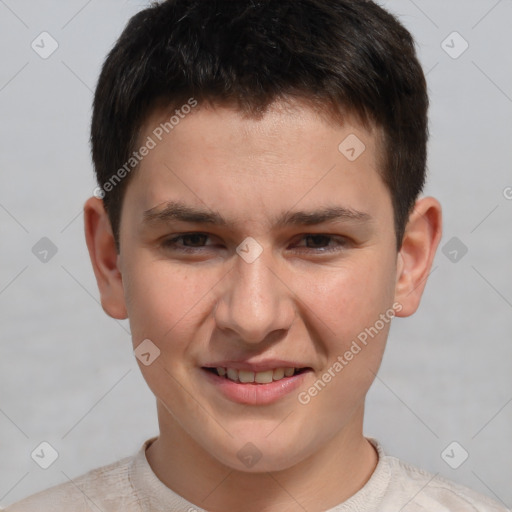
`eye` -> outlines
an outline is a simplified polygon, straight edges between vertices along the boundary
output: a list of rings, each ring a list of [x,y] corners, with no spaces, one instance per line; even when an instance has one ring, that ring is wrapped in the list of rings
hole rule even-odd
[[[182,234],[178,236],[168,239],[164,240],[161,244],[163,248],[175,250],[186,252],[196,252],[196,250],[206,246],[203,245],[210,236],[204,233],[195,232],[191,233]],[[183,242],[183,245],[178,242]]]
[[[349,241],[344,237],[324,234],[308,234],[302,236],[302,240],[309,241],[311,242],[311,245],[306,245],[306,249],[312,249],[321,253],[330,252],[336,251],[347,246]],[[329,245],[332,241],[336,244],[330,247],[324,248],[324,247]]]
[[[163,240],[161,246],[165,249],[187,253],[193,253],[202,252],[202,249],[209,248],[215,248],[214,244],[207,244],[207,241],[213,237],[205,233],[195,232],[190,233],[185,233]],[[296,244],[293,249],[298,248],[301,252],[306,249],[306,252],[327,253],[341,250],[347,246],[349,242],[345,237],[322,234],[307,234],[301,236],[300,242],[305,241],[307,245],[300,245]]]

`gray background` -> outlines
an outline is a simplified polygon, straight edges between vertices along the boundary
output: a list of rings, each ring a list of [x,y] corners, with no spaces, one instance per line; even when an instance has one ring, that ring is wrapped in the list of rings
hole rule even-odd
[[[115,322],[103,313],[84,241],[81,207],[95,187],[88,146],[92,93],[104,57],[128,20],[145,2],[113,0],[0,0],[0,169],[0,224],[2,239],[0,274],[0,506],[134,453],[145,439],[158,433],[154,398],[143,381],[133,355],[127,322]],[[512,339],[512,199],[512,145],[512,1],[391,0],[383,4],[397,14],[417,39],[419,54],[428,78],[432,106],[428,193],[437,197],[444,207],[444,233],[441,248],[455,236],[469,251],[454,263],[439,249],[419,312],[412,317],[394,321],[381,371],[368,396],[365,434],[379,438],[389,453],[512,505]],[[42,441],[48,441],[60,453],[56,462],[44,471],[29,456]],[[42,59],[30,46],[42,31],[48,31],[60,46],[48,59]],[[440,453],[455,440],[470,454],[458,469],[451,469]],[[48,237],[59,251],[43,264],[31,250],[42,237]],[[452,37],[447,40],[449,55],[440,44],[455,30],[470,44],[468,50],[455,59],[463,41]],[[450,461],[457,461],[462,451],[456,447]]]

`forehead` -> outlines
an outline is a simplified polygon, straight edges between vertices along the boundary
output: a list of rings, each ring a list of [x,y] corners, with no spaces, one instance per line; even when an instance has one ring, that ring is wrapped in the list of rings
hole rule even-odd
[[[380,177],[380,132],[372,126],[368,130],[352,116],[346,115],[341,123],[329,119],[304,103],[275,102],[260,118],[245,116],[234,108],[200,105],[192,109],[155,110],[145,122],[138,141],[142,145],[151,138],[154,146],[140,163],[128,191],[132,197],[132,202],[145,212],[173,200],[187,198],[187,204],[225,211],[225,218],[244,215],[251,220],[283,217],[281,213],[300,201],[302,207],[317,207],[326,203],[355,211],[377,212],[379,202],[390,203],[389,195]]]
[[[380,157],[382,130],[372,123],[365,127],[357,116],[349,112],[339,113],[339,109],[331,109],[325,104],[317,105],[306,99],[292,99],[288,98],[275,101],[258,114],[250,114],[243,112],[233,104],[220,105],[205,102],[189,109],[191,99],[171,108],[156,107],[141,126],[139,142],[149,135],[156,139],[156,143],[166,142],[177,146],[181,144],[180,151],[197,150],[196,144],[201,143],[203,147],[215,151],[227,146],[230,151],[234,143],[239,143],[238,152],[255,155],[272,151],[279,153],[278,148],[281,148],[283,156],[289,144],[295,145],[294,151],[308,151],[312,145],[317,152],[325,148],[329,150],[338,149],[337,139],[344,133],[357,135],[368,150],[367,155]],[[374,161],[374,167],[378,167],[380,162]]]

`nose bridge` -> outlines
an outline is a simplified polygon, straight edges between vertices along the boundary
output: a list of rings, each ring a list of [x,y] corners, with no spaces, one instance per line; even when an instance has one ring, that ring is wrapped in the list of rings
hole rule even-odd
[[[240,339],[248,343],[259,343],[275,330],[288,329],[294,317],[293,307],[286,293],[286,289],[274,273],[271,251],[263,251],[257,258],[252,261],[241,256],[236,259],[234,271],[229,273],[228,281],[216,309],[216,316],[219,327],[228,328],[236,332]],[[241,252],[244,247],[240,248]]]

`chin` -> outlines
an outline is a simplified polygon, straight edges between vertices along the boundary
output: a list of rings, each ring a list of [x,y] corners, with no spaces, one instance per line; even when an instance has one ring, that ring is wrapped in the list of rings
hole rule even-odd
[[[210,454],[220,462],[233,470],[248,473],[276,472],[285,470],[296,465],[308,457],[302,449],[299,453],[297,449],[297,443],[290,443],[290,437],[287,437],[288,445],[283,438],[276,437],[272,442],[261,433],[259,437],[255,437],[251,440],[246,437],[242,440],[233,442],[222,452],[210,450]],[[312,446],[311,450],[313,453],[314,449]]]

